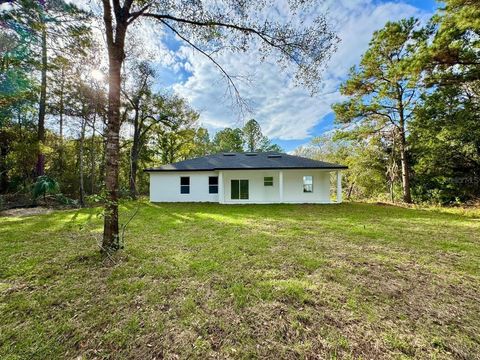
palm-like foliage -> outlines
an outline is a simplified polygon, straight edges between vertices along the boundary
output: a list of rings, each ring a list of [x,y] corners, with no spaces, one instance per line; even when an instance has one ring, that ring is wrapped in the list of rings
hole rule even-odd
[[[33,187],[32,192],[33,200],[39,199],[37,198],[41,196],[45,197],[47,193],[51,194],[55,194],[59,192],[59,185],[57,181],[49,176],[44,175],[38,177],[36,182]]]

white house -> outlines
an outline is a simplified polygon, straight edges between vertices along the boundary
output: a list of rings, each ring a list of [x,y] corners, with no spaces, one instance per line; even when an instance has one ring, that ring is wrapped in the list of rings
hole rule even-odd
[[[341,171],[348,167],[281,153],[265,152],[267,153],[222,153],[196,158],[154,168],[145,169],[150,175],[150,202],[216,202],[224,204],[266,203],[332,203],[330,196],[330,176],[332,172],[336,174],[336,202],[340,203],[342,199]]]

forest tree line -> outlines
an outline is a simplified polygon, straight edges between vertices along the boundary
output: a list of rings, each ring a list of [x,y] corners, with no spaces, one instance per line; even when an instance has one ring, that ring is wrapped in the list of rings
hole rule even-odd
[[[391,23],[375,33],[358,66],[352,68],[348,79],[342,84],[341,91],[347,100],[332,106],[336,116],[337,130],[316,138],[308,145],[295,150],[297,154],[349,165],[344,179],[349,199],[384,198],[392,201],[452,203],[475,199],[479,194],[480,144],[479,71],[479,5],[463,0],[450,0],[423,26],[414,18]],[[108,95],[105,70],[98,55],[103,46],[86,23],[90,13],[63,2],[51,2],[47,12],[39,3],[23,1],[20,5],[2,13],[2,23],[5,30],[1,33],[0,192],[4,194],[28,193],[39,176],[45,175],[59,183],[63,194],[84,204],[86,195],[97,194],[104,190]],[[258,122],[252,120],[237,128],[227,128],[217,132],[213,138],[199,123],[199,113],[178,96],[160,91],[154,86],[157,75],[150,61],[140,61],[142,49],[132,44],[128,49],[122,81],[121,108],[120,181],[122,194],[134,197],[147,192],[148,179],[141,169],[222,151],[280,151],[262,133]]]
[[[2,22],[7,31],[0,34],[2,47],[1,67],[0,158],[0,194],[4,194],[4,199],[14,201],[21,195],[30,196],[36,185],[41,189],[34,196],[42,195],[42,188],[60,201],[85,205],[86,196],[100,194],[105,188],[105,159],[108,101],[108,87],[98,52],[101,46],[89,28],[82,25],[89,13],[61,2],[52,2],[47,15],[56,19],[44,19],[45,11],[39,4],[23,2],[21,6],[3,14]],[[148,192],[148,176],[141,169],[218,152],[267,151],[282,151],[263,134],[258,122],[252,118],[236,128],[226,128],[219,131],[211,138],[208,130],[199,124],[199,113],[183,99],[173,94],[156,89],[155,82],[158,77],[151,63],[146,60],[139,61],[141,49],[132,45],[126,59],[121,100],[120,175],[121,196],[135,197]]]
[[[375,32],[367,50],[363,55],[358,66],[352,68],[348,78],[342,85],[340,90],[346,101],[333,105],[337,126],[335,130],[316,138],[309,144],[297,150],[298,154],[348,165],[344,180],[348,199],[377,199],[385,201],[424,202],[440,204],[462,203],[478,199],[480,195],[480,3],[466,0],[447,0],[425,26],[413,18],[387,23],[383,29]]]
[[[263,16],[274,2],[239,2],[226,0],[213,3],[207,1],[103,0],[89,2],[82,10],[73,3],[62,0],[15,0],[0,4],[1,38],[1,117],[3,137],[0,156],[3,189],[24,191],[33,183],[33,197],[59,192],[59,182],[51,176],[62,177],[65,171],[73,178],[63,188],[79,186],[79,202],[83,204],[86,183],[90,183],[91,191],[98,190],[103,204],[104,231],[100,249],[103,254],[120,249],[119,204],[123,188],[127,187],[134,198],[141,182],[137,178],[141,162],[152,153],[170,161],[205,153],[198,140],[207,146],[206,131],[193,125],[199,117],[183,100],[154,91],[150,83],[154,70],[142,61],[151,58],[144,46],[154,41],[138,34],[150,27],[154,33],[167,33],[215,66],[225,80],[232,102],[242,107],[246,103],[239,92],[235,75],[215,59],[218,52],[227,51],[231,53],[254,51],[260,55],[260,61],[274,61],[298,83],[313,91],[318,88],[322,68],[336,47],[338,40],[325,13],[318,13],[312,21],[302,22],[302,17],[316,1],[289,2],[284,9],[293,16],[281,22],[270,21]],[[64,127],[71,119],[77,122],[68,135]],[[250,126],[242,129],[242,133],[256,129],[255,122],[250,122]],[[258,137],[254,136],[246,140],[246,147],[252,146],[251,140]],[[259,138],[262,146],[267,146],[262,134]],[[233,128],[229,134],[234,136],[239,132]],[[89,163],[90,177],[85,168]],[[104,85],[100,80],[106,75]]]

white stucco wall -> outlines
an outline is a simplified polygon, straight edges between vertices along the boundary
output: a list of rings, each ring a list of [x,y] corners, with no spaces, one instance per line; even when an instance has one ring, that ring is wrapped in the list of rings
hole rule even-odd
[[[224,203],[229,204],[256,203],[280,203],[279,182],[279,170],[222,170],[220,176],[220,171],[178,172],[150,172],[150,201],[155,202],[219,202],[220,194],[209,194],[208,176],[219,176],[219,182],[223,177]],[[281,170],[283,174],[283,203],[330,203],[330,172],[325,170]],[[240,180],[245,179],[249,180],[249,199],[231,199],[231,180]],[[190,194],[180,194],[180,180],[181,176],[190,176]],[[313,176],[313,193],[303,193],[303,176]],[[273,177],[273,186],[264,186],[264,177]],[[223,185],[219,183],[219,192]]]
[[[224,184],[225,194],[224,203],[272,203],[279,202],[279,170],[233,170],[231,171],[222,171]],[[242,199],[240,200],[231,199],[231,180],[236,180],[236,179],[240,180],[244,179],[249,180],[249,200]],[[273,177],[273,186],[264,186],[264,177]]]
[[[279,170],[235,170],[233,171],[222,171],[223,175],[225,194],[225,203],[273,203],[280,202],[279,183]],[[323,170],[283,170],[283,203],[330,203],[330,172]],[[235,200],[231,199],[231,179],[249,179],[249,200]],[[303,176],[313,176],[313,193],[303,193]],[[264,187],[264,178],[266,176],[272,176],[274,180],[272,187]]]
[[[209,194],[209,176],[218,176],[218,172],[202,171],[195,172],[150,172],[150,201],[155,202],[218,202],[218,194]],[[185,176],[190,177],[190,194],[180,194],[180,178]]]
[[[330,172],[323,170],[288,170],[283,172],[284,182],[284,203],[330,203]],[[303,176],[313,176],[313,193],[303,193]]]

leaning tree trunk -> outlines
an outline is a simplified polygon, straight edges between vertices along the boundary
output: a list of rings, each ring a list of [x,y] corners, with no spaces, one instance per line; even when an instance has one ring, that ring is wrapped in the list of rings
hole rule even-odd
[[[347,196],[347,200],[350,201],[352,192],[353,190],[354,184],[355,186],[355,181],[352,181],[352,182],[349,188]]]
[[[42,151],[42,146],[45,140],[45,124],[46,102],[47,74],[47,54],[46,31],[46,24],[44,23],[42,28],[41,37],[41,48],[42,52],[41,65],[41,79],[40,96],[39,107],[38,130],[37,141],[38,139],[39,147],[37,157],[37,162],[35,171],[37,176],[44,175],[45,169],[45,155]]]

